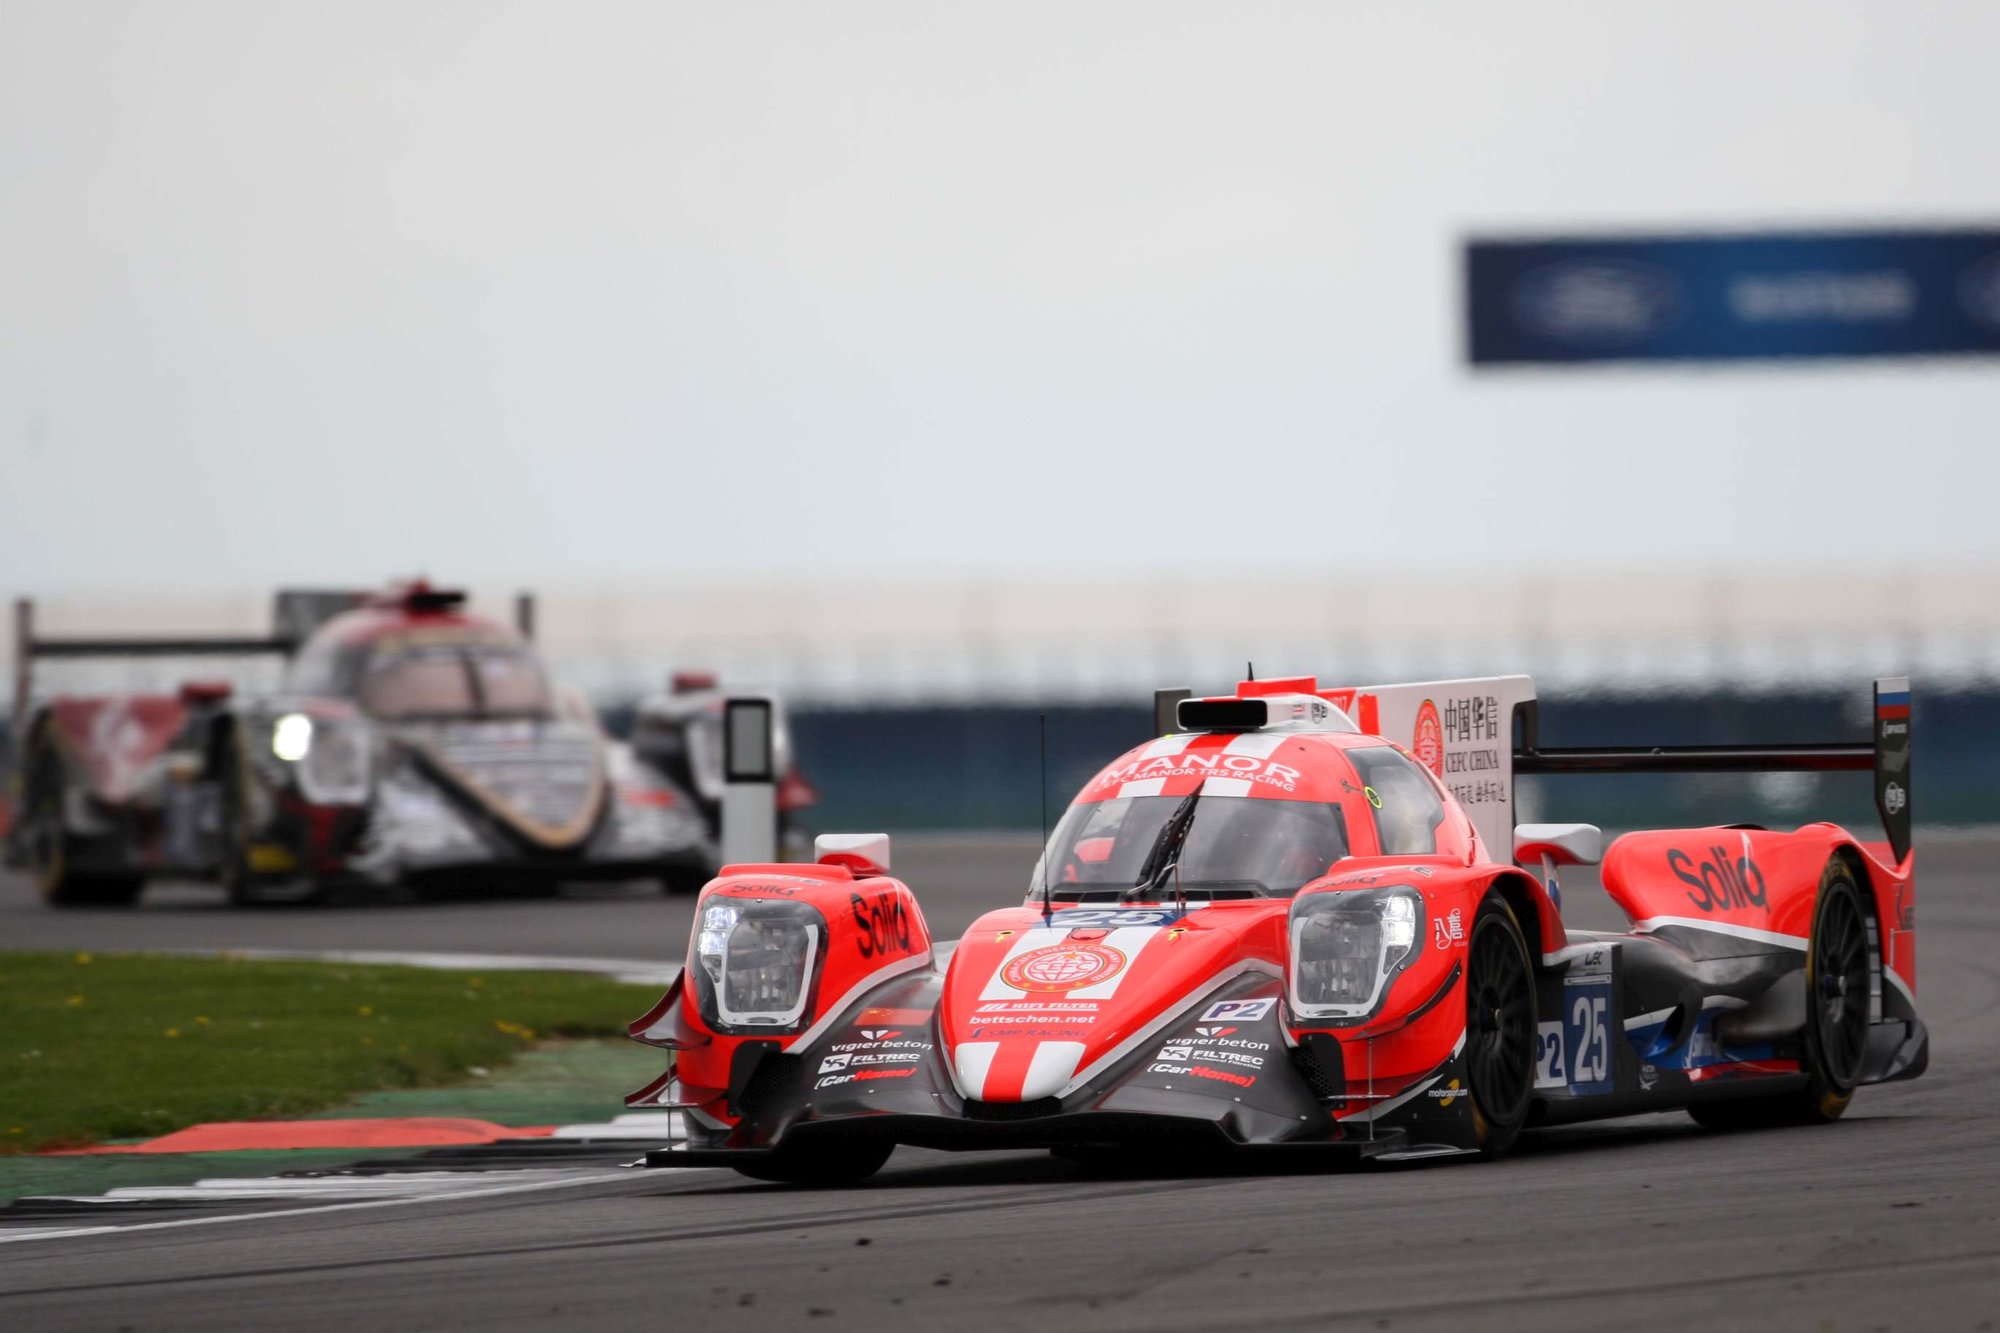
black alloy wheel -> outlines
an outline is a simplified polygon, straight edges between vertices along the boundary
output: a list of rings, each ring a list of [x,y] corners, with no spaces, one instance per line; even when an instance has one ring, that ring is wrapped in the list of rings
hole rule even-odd
[[[1822,875],[1804,965],[1807,1007],[1801,1039],[1801,1070],[1808,1076],[1806,1085],[1770,1095],[1695,1104],[1688,1109],[1691,1117],[1706,1128],[1725,1130],[1828,1123],[1840,1118],[1850,1103],[1864,1066],[1870,1025],[1873,960],[1866,907],[1849,865],[1839,856],[1830,859]]]
[[[1860,1076],[1868,1038],[1870,990],[1870,963],[1867,924],[1859,895],[1844,864],[1836,863],[1839,873],[1824,883],[1813,929],[1808,980],[1817,1070],[1828,1090],[1838,1095],[1850,1095]]]
[[[1512,911],[1498,894],[1490,894],[1480,908],[1468,947],[1466,1061],[1481,1152],[1492,1158],[1507,1152],[1525,1122],[1532,1092],[1536,1027],[1533,978],[1525,943]]]

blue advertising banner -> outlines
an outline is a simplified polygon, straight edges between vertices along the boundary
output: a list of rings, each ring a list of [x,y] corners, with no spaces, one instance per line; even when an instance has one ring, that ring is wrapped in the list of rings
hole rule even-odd
[[[1465,270],[1470,361],[1476,365],[1672,359],[1697,360],[2000,353],[2000,228],[1987,229],[1532,240],[1472,240],[1467,245]]]

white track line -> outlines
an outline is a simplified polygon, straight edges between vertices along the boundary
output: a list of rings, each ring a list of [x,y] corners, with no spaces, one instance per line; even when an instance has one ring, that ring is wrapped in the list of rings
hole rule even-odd
[[[39,1230],[11,1233],[0,1231],[0,1244],[38,1240],[172,1229],[250,1221],[265,1222],[275,1218],[311,1215],[538,1192],[603,1184],[635,1178],[628,1167],[527,1182],[467,1189],[456,1193],[443,1191],[381,1199],[363,1199],[314,1207],[292,1208],[154,1222],[100,1225],[54,1230]],[[677,1175],[693,1170],[716,1170],[725,1168],[682,1168]]]
[[[363,965],[393,965],[457,971],[568,971],[600,975],[635,984],[666,986],[682,971],[679,963],[629,959],[606,959],[566,956],[508,955],[425,951],[357,950],[327,951],[253,948],[249,949],[157,950],[162,953],[207,957],[222,956],[255,960],[340,962]]]

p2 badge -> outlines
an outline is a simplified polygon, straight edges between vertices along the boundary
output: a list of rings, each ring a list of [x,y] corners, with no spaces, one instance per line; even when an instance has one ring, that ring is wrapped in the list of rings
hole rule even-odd
[[[1219,1001],[1207,1007],[1197,1021],[1204,1023],[1229,1022],[1250,1022],[1260,1020],[1268,1016],[1276,1004],[1275,998]]]

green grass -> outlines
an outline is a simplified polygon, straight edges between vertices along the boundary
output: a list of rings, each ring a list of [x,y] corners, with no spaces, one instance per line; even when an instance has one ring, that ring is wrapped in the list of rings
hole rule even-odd
[[[445,1086],[473,1081],[543,1038],[617,1035],[658,998],[656,990],[580,974],[507,972],[480,975],[405,967],[130,955],[0,953],[0,1154],[159,1135],[199,1122],[308,1115],[377,1090]]]

